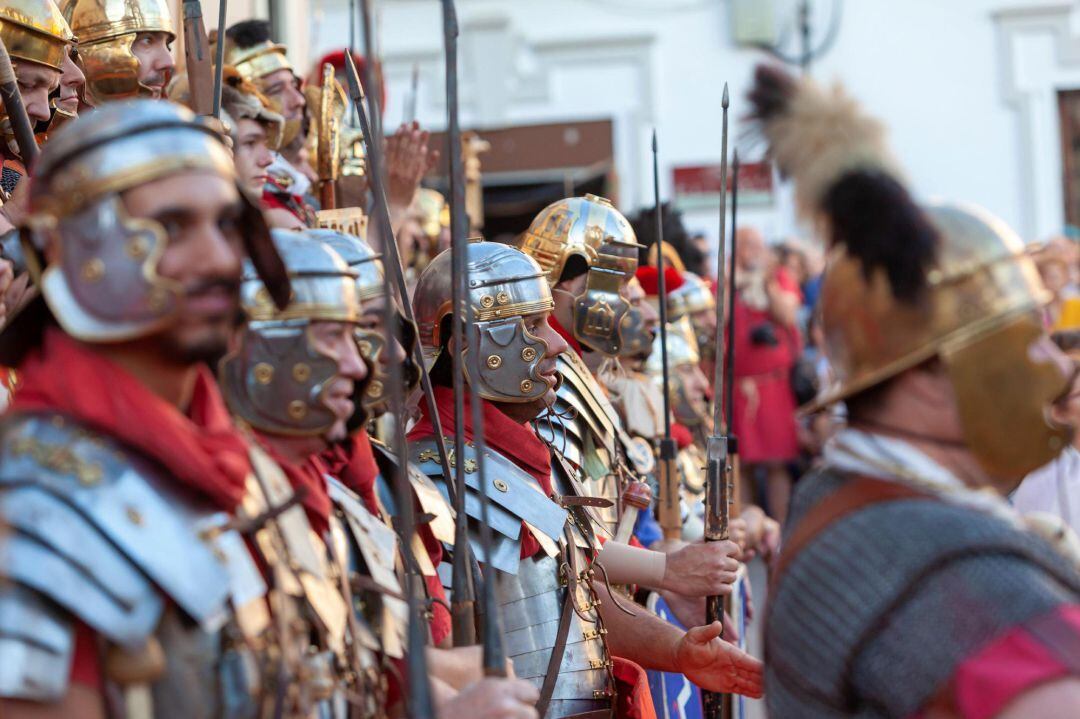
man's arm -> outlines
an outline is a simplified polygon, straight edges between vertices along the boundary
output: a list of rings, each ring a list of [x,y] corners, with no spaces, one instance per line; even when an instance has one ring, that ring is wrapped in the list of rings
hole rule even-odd
[[[695,628],[685,633],[651,613],[647,609],[624,598],[619,602],[635,613],[633,617],[619,609],[606,586],[595,581],[593,585],[600,599],[599,611],[608,631],[609,648],[612,654],[635,662],[645,668],[684,674],[699,687],[710,691],[736,693],[755,698],[762,696],[762,663],[719,637],[722,630],[720,623]]]
[[[679,546],[667,545],[664,552],[635,547],[608,540],[596,559],[607,570],[609,581],[618,584],[636,584],[654,589],[670,591],[693,597],[730,594],[739,566],[740,548],[732,541],[685,544]]]
[[[1080,714],[1080,678],[1070,677],[1035,687],[1021,695],[996,716],[995,719],[1030,719],[1034,717],[1041,719],[1072,719]]]

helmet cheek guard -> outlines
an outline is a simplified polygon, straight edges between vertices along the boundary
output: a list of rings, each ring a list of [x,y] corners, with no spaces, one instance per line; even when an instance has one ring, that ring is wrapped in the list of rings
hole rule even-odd
[[[522,317],[512,317],[499,320],[477,323],[475,330],[478,335],[480,377],[477,389],[481,397],[497,402],[526,403],[540,399],[552,388],[552,384],[539,373],[539,366],[548,351],[548,345],[546,341],[528,332]],[[468,365],[467,360],[464,364],[468,380]]]
[[[307,321],[301,321],[264,326],[252,322],[241,334],[239,349],[222,361],[223,389],[231,409],[256,429],[282,435],[308,436],[321,434],[332,427],[337,418],[325,403],[323,395],[328,384],[338,375],[337,361],[314,350],[307,335]]]

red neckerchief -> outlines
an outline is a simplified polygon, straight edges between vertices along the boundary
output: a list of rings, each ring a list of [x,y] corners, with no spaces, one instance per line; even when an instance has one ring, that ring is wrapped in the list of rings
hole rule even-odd
[[[583,349],[581,345],[571,332],[564,328],[553,313],[549,318],[549,324],[570,346],[580,357],[583,353]]]
[[[487,446],[505,456],[537,480],[545,495],[550,496],[553,492],[551,480],[551,459],[548,448],[539,438],[529,424],[516,422],[504,414],[491,402],[482,400],[485,441]],[[455,433],[453,389],[437,385],[434,389],[436,403],[445,437],[450,437]],[[421,418],[409,434],[409,441],[416,441],[433,436],[434,430],[428,417],[426,405],[422,405]],[[521,558],[531,557],[542,548],[528,529],[522,526]],[[463,434],[466,440],[473,440],[472,421],[469,398],[466,394]]]
[[[369,436],[363,429],[352,436],[349,441],[334,446],[321,454],[321,458],[329,473],[359,495],[370,513],[377,515],[379,508],[376,498],[375,482],[380,470],[373,453]]]
[[[242,501],[251,469],[247,444],[236,429],[211,373],[205,366],[200,366],[186,414],[154,393],[118,365],[54,327],[45,331],[41,346],[30,352],[19,367],[20,385],[9,411],[13,413],[50,410],[65,414],[92,429],[116,439],[164,467],[178,483],[231,513]]]
[[[265,437],[256,433],[259,444],[283,471],[293,489],[300,497],[300,501],[305,510],[312,528],[321,536],[329,529],[329,518],[332,507],[325,476],[327,469],[318,456],[313,455],[299,465],[292,462],[279,453]]]

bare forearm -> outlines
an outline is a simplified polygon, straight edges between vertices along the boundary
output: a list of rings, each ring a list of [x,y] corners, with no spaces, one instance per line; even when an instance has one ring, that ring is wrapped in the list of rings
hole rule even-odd
[[[666,671],[676,671],[675,660],[676,647],[683,634],[679,629],[656,616],[640,605],[621,595],[618,601],[625,607],[634,612],[635,616],[631,617],[617,607],[606,586],[598,581],[592,583],[601,600],[599,610],[606,629],[609,647],[612,654],[633,661],[645,668]]]

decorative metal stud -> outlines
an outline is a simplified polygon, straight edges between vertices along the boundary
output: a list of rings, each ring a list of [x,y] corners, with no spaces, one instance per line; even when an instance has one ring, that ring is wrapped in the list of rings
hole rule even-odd
[[[103,261],[99,258],[92,258],[84,263],[81,268],[81,275],[82,279],[88,282],[96,282],[102,279],[105,273],[105,266]]]
[[[384,386],[382,382],[377,380],[372,380],[367,387],[366,396],[373,398],[381,398],[384,391]]]
[[[495,302],[495,298],[489,295],[485,295],[480,298],[480,303],[482,307],[486,309],[492,307]]]
[[[521,392],[526,393],[531,392],[533,388],[533,382],[530,380],[523,380],[520,385]]]
[[[499,479],[494,479],[493,483],[496,489],[503,493],[507,493],[509,488],[507,483],[503,480]]]
[[[508,293],[504,291],[499,291],[496,296],[496,302],[501,305],[506,305],[509,301],[509,297]]]
[[[306,404],[300,400],[294,400],[288,404],[288,413],[294,420],[302,420],[306,415],[308,410]]]
[[[530,347],[526,347],[521,351],[521,356],[524,361],[529,362],[533,361],[537,357],[537,352],[534,348]]]
[[[298,363],[293,366],[292,373],[294,379],[298,382],[303,383],[309,380],[311,375],[311,367],[305,363]]]
[[[259,384],[268,385],[272,380],[274,372],[273,366],[268,363],[260,362],[254,368],[253,373],[256,380]]]
[[[137,526],[143,526],[144,520],[140,512],[135,507],[127,506],[125,512],[127,519],[133,524]]]
[[[127,255],[134,260],[140,260],[145,258],[149,250],[149,243],[145,236],[139,235],[132,238],[126,245],[125,250]]]
[[[498,355],[491,355],[487,357],[486,363],[489,368],[494,370],[500,367],[502,363],[502,358]]]

